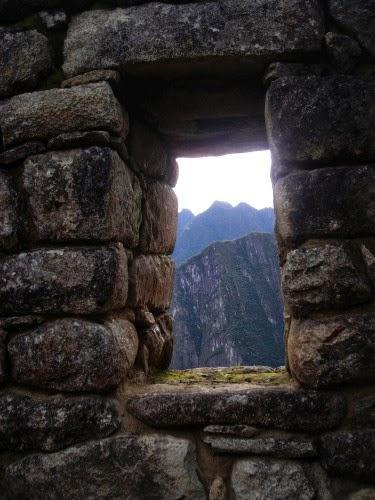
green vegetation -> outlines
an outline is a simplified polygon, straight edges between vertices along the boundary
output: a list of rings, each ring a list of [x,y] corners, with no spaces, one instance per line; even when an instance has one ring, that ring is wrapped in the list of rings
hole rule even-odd
[[[219,368],[200,368],[188,370],[173,370],[161,373],[154,378],[153,383],[176,384],[202,384],[245,383],[267,386],[284,385],[289,383],[290,379],[288,373],[284,370],[280,370],[259,372],[249,367],[239,367]]]

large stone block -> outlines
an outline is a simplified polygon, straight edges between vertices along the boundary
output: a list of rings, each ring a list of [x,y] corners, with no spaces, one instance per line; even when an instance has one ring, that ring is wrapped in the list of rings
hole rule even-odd
[[[69,76],[100,68],[116,68],[124,66],[129,67],[138,63],[174,62],[203,60],[209,56],[243,58],[254,65],[285,55],[291,56],[320,51],[324,31],[324,26],[321,8],[316,0],[258,0],[250,2],[242,0],[225,0],[221,2],[201,2],[179,5],[156,3],[110,11],[98,11],[86,12],[74,18],[70,25],[65,46],[65,57],[64,72]]]
[[[330,76],[328,77],[305,77],[281,78],[272,83],[268,91],[266,101],[266,120],[270,145],[275,160],[282,162],[306,162],[343,165],[349,162],[360,161],[375,161],[375,76]]]
[[[158,182],[145,182],[143,187],[144,191],[144,200],[142,212],[142,224],[140,234],[140,249],[142,253],[169,254],[173,252],[176,240],[178,215],[178,202],[176,194],[169,185]]]
[[[315,491],[305,473],[302,465],[298,462],[273,460],[256,458],[257,459],[244,459],[236,462],[232,472],[231,480],[236,500],[247,500],[250,498],[256,500],[286,499],[291,500],[312,500],[315,496]]]
[[[7,339],[7,333],[2,329],[0,329],[0,385],[5,381],[6,377],[6,372],[7,352],[7,347],[6,343]]]
[[[155,372],[166,370],[169,366],[171,361],[173,350],[173,318],[168,314],[163,314],[157,318],[156,323],[143,331],[141,336],[142,340],[142,344],[147,350],[147,364],[146,371]]]
[[[335,22],[345,30],[355,36],[365,49],[375,57],[375,22],[374,5],[373,0],[328,0],[329,12]]]
[[[215,436],[205,436],[203,440],[206,444],[210,445],[213,450],[218,453],[241,454],[259,455],[268,456],[276,458],[288,458],[292,459],[305,458],[312,458],[316,457],[317,453],[316,447],[313,439],[299,436],[270,436],[251,438],[246,438]]]
[[[319,311],[341,309],[353,305],[363,303],[370,300],[372,293],[371,284],[359,253],[350,243],[333,242],[310,247],[300,248],[289,252],[282,273],[282,288],[284,299],[289,310],[297,317],[305,316],[314,311]]]
[[[0,315],[4,316],[37,313],[58,314],[62,313],[87,314],[123,308],[126,302],[128,286],[127,267],[127,258],[122,245],[112,245],[107,247],[66,247],[58,249],[40,249],[13,256],[5,257],[0,260]]]
[[[254,425],[259,427],[311,433],[332,429],[338,426],[346,413],[346,402],[343,397],[335,393],[300,390],[289,388],[250,388],[244,391],[212,391],[208,392],[190,391],[171,392],[159,394],[149,394],[130,397],[127,404],[127,408],[130,413],[150,426],[161,428],[169,428],[204,427],[208,425]]]
[[[0,170],[0,250],[7,251],[14,249],[17,245],[19,240],[20,223],[19,202],[18,195],[13,187],[11,178],[2,172]]]
[[[35,30],[21,31],[6,30],[0,28],[0,98],[19,93],[27,90],[31,90],[36,87],[41,77],[47,73],[52,67],[51,55],[47,38]]]
[[[21,181],[26,196],[33,232],[32,237],[38,241],[107,240],[121,241],[128,247],[135,247],[138,243],[141,214],[142,194],[138,179],[126,166],[116,152],[108,148],[93,147],[88,149],[78,149],[70,151],[53,152],[29,158],[25,163]]]
[[[131,127],[129,139],[129,153],[136,167],[140,169],[146,176],[155,179],[164,180],[168,172],[168,153],[165,145],[157,133],[148,125],[140,121],[135,121]]]
[[[275,208],[277,221],[277,231],[284,245],[291,247],[295,247],[305,240],[309,239],[339,236],[351,238],[357,236],[374,234],[375,222],[375,170],[373,166],[335,167],[296,172],[277,181],[274,187]]]
[[[62,494],[71,500],[79,500],[92,498],[103,499],[157,499],[174,500],[178,498],[201,500],[206,498],[204,489],[197,476],[194,444],[187,440],[170,436],[152,435],[143,436],[123,435],[73,447],[63,451],[51,454],[34,454],[10,465],[5,468],[3,478],[0,482],[0,486],[5,494],[4,500],[26,497],[31,500],[39,500],[42,491],[45,498],[60,498]]]
[[[303,384],[312,387],[324,387],[344,383],[366,382],[370,383],[375,381],[375,313],[356,314],[352,313],[346,313],[332,318],[322,319],[293,320],[291,326],[288,337],[288,357],[290,370],[295,378]]]
[[[113,320],[102,325],[92,322],[68,318],[45,323],[37,328],[12,337],[8,345],[9,358],[11,367],[11,375],[14,382],[49,389],[74,392],[95,391],[104,391],[116,387],[124,378],[128,370],[134,363],[138,348],[138,337],[134,326],[126,320]]]
[[[169,308],[172,298],[174,279],[175,264],[168,256],[161,256],[139,255],[132,261],[129,272],[129,302],[132,306],[137,307],[146,306],[152,310],[164,310]]]
[[[329,473],[336,476],[340,476],[346,479],[351,478],[375,484],[375,463],[374,459],[375,453],[375,430],[356,431],[346,431],[336,432],[324,435],[320,440],[320,452],[322,459],[322,465]]]
[[[13,144],[34,140],[46,140],[62,133],[80,130],[91,130],[95,129],[109,131],[116,135],[126,133],[128,125],[127,118],[124,114],[108,83],[95,83],[80,86],[69,89],[54,89],[18,95],[0,104],[0,126],[3,136],[4,146],[7,148]]]
[[[106,437],[113,433],[120,425],[119,409],[116,400],[92,396],[64,398],[60,396],[55,396],[45,400],[35,400],[30,397],[11,393],[3,393],[0,397],[0,449],[16,451],[35,450],[54,451],[89,439]]]

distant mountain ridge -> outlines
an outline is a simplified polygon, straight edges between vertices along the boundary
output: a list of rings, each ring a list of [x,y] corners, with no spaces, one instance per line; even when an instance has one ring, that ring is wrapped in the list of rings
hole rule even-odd
[[[283,308],[280,293],[280,278],[277,252],[274,234],[255,233],[236,240],[213,243],[200,254],[190,259],[177,269],[172,313],[175,318],[174,336],[175,340],[172,368],[181,369],[205,366],[222,366],[263,364],[277,366],[284,363],[283,328]]]
[[[173,257],[178,265],[186,261],[191,257],[198,254],[212,243],[219,241],[232,240],[240,238],[247,235],[252,232],[259,232],[272,233],[274,229],[274,212],[272,208],[266,208],[258,210],[245,203],[241,203],[233,208],[229,203],[216,201],[204,212],[196,216],[188,210],[182,210],[179,215],[176,246]]]

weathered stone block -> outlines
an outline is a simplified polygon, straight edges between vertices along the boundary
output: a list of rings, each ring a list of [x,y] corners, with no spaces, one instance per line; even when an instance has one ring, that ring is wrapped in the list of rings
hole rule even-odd
[[[375,24],[374,5],[372,0],[329,0],[328,4],[330,14],[334,20],[340,26],[347,32],[348,32],[355,36],[365,49],[375,57]]]
[[[325,34],[325,39],[328,56],[331,62],[338,71],[344,73],[350,73],[356,66],[362,53],[361,48],[357,41],[350,37],[339,33],[329,32]]]
[[[320,440],[320,453],[323,467],[331,474],[346,478],[353,478],[371,483],[375,483],[375,463],[374,459],[375,453],[375,430],[365,430],[363,431],[347,431],[335,432],[328,434],[322,436]]]
[[[360,398],[353,403],[352,408],[351,420],[351,424],[357,427],[362,427],[375,428],[375,395],[364,397]]]
[[[18,243],[19,237],[20,223],[19,202],[18,195],[13,187],[11,179],[7,175],[0,171],[0,250],[7,251],[14,249]]]
[[[294,377],[303,384],[312,387],[324,387],[336,384],[357,382],[361,381],[370,383],[375,381],[375,315],[370,313],[357,314],[347,313],[332,318],[322,319],[293,320],[291,326],[288,337],[288,356],[290,369]]]
[[[148,125],[138,120],[133,123],[131,127],[129,139],[129,153],[136,167],[138,168],[147,176],[155,179],[164,180],[168,170],[168,153],[165,145],[157,133]]]
[[[96,83],[80,86],[69,89],[55,89],[18,95],[0,104],[0,122],[5,148],[14,144],[28,141],[48,139],[65,132],[96,129],[108,131],[116,135],[126,134],[128,126],[127,116],[123,112],[108,83]]]
[[[266,121],[270,145],[275,160],[282,162],[311,162],[324,163],[325,165],[358,161],[375,161],[375,153],[375,77],[328,76],[330,77],[304,77],[282,78],[272,83],[268,91],[266,101]]]
[[[35,30],[21,30],[17,31],[2,29],[0,27],[0,98],[5,97],[35,88],[42,76],[48,73],[52,66],[50,50],[48,40],[46,37]]]
[[[110,146],[111,142],[111,137],[109,133],[105,131],[97,131],[82,131],[63,133],[49,140],[48,145],[48,149],[51,150],[83,148],[87,148],[93,146]]]
[[[25,163],[21,181],[26,197],[33,230],[33,237],[38,241],[65,241],[80,240],[121,241],[128,247],[135,247],[138,243],[141,214],[142,194],[138,179],[126,166],[116,152],[108,148],[93,147],[88,149],[80,149],[64,152],[53,152],[29,158]]]
[[[39,17],[43,25],[47,30],[54,31],[58,31],[64,28],[67,24],[68,19],[66,11],[62,10],[44,10],[39,12]]]
[[[11,393],[3,393],[0,397],[0,449],[17,451],[34,450],[54,451],[85,440],[109,436],[120,426],[120,420],[118,406],[116,400],[92,396],[64,398],[60,396],[55,396],[45,400],[34,400],[30,397]]]
[[[106,81],[110,84],[112,88],[117,88],[121,81],[121,76],[117,71],[111,70],[105,70],[99,69],[86,73],[78,75],[69,79],[63,81],[61,85],[62,88],[69,88],[74,86]]]
[[[154,372],[165,370],[169,367],[171,361],[173,350],[173,318],[168,314],[163,314],[157,318],[155,324],[142,332],[142,343],[147,349],[147,371]]]
[[[282,271],[282,288],[284,299],[290,311],[298,317],[307,315],[313,311],[320,311],[334,309],[340,309],[370,300],[372,293],[371,284],[360,256],[356,254],[355,249],[349,244],[336,242],[317,245],[313,247],[299,248],[288,253],[286,261]]]
[[[45,323],[37,328],[15,336],[9,342],[8,349],[13,381],[20,384],[35,386],[42,388],[74,392],[93,391],[102,391],[110,389],[118,385],[124,378],[128,370],[134,363],[138,348],[138,337],[134,326],[126,320],[114,320],[110,323],[99,324],[78,319],[71,319],[67,318]]]
[[[43,153],[46,149],[45,145],[41,142],[37,141],[25,143],[14,148],[0,153],[0,165],[7,166],[25,159],[29,156],[38,154]]]
[[[296,390],[288,388],[252,388],[245,391],[180,392],[134,396],[129,398],[127,406],[130,413],[150,426],[164,428],[183,428],[189,426],[226,425],[253,425],[265,428],[288,430],[296,432],[316,432],[337,427],[342,420],[346,412],[346,403],[343,397],[335,393]]]
[[[169,254],[173,252],[176,240],[178,215],[178,202],[176,194],[169,185],[158,182],[145,182],[143,186],[144,194],[144,200],[142,212],[142,224],[140,234],[140,249],[142,253],[146,253]]]
[[[316,456],[317,452],[314,441],[308,438],[292,437],[263,437],[248,439],[244,438],[232,437],[205,436],[203,440],[206,444],[210,445],[215,452],[224,453],[245,454],[262,455],[277,458],[312,458]]]
[[[82,500],[82,498],[119,498],[139,499],[154,498],[169,500],[180,498],[202,500],[206,498],[204,489],[197,476],[194,445],[188,440],[171,436],[149,435],[145,436],[123,435],[98,441],[94,441],[59,452],[51,454],[34,454],[10,465],[5,468],[3,480],[0,484],[5,495],[4,500],[26,497],[31,500],[39,500],[41,491],[46,498],[58,498],[63,491],[70,500]]]
[[[315,499],[315,492],[309,480],[306,476],[302,465],[297,462],[289,461],[283,461],[255,458],[257,459],[244,459],[236,462],[232,472],[231,480],[236,500],[248,500],[251,491],[251,498],[255,500],[268,499],[310,500]]]
[[[70,25],[65,46],[65,57],[64,72],[69,76],[100,68],[116,68],[128,65],[169,61],[175,62],[204,59],[209,56],[245,58],[249,65],[276,58],[284,54],[291,56],[320,51],[324,28],[321,8],[316,0],[291,0],[287,2],[278,0],[260,0],[249,2],[242,0],[225,0],[221,2],[207,2],[178,5],[151,3],[145,5],[110,11],[98,11],[86,12],[74,18]]]
[[[7,339],[7,332],[2,329],[0,329],[0,385],[5,381],[6,377],[6,359],[7,347],[6,343]]]
[[[175,264],[169,257],[161,256],[140,255],[134,258],[131,264],[129,272],[129,303],[134,307],[139,307],[146,306],[152,310],[164,310],[169,308],[172,298],[174,278]]]
[[[58,249],[40,249],[13,256],[6,257],[0,260],[0,315],[4,316],[37,313],[46,313],[57,314],[62,313],[87,314],[121,308],[125,306],[128,286],[127,271],[127,258],[122,245],[114,245],[106,247],[66,247]]]
[[[229,436],[246,438],[253,437],[260,433],[260,429],[251,426],[243,425],[208,425],[203,430],[204,432],[210,435]]]
[[[263,78],[263,81],[267,86],[277,79],[285,77],[292,77],[297,76],[301,77],[316,76],[322,76],[324,69],[322,65],[316,64],[297,63],[279,62],[270,64]]]
[[[309,239],[338,236],[351,238],[355,236],[370,235],[374,233],[375,221],[375,170],[373,166],[335,167],[296,172],[281,179],[274,185],[275,201],[275,208],[277,220],[277,231],[284,244],[289,247],[294,247],[303,241]]]

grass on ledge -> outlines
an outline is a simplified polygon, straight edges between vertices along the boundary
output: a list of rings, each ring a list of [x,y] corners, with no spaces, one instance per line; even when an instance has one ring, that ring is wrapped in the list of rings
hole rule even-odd
[[[286,370],[278,369],[263,369],[260,367],[250,367],[236,366],[238,367],[220,368],[199,368],[187,370],[172,370],[164,372],[155,376],[153,380],[154,383],[173,384],[192,384],[205,383],[210,384],[233,383],[248,383],[258,385],[274,386],[287,384],[290,382],[290,378]]]

